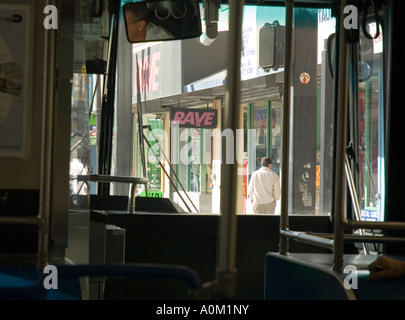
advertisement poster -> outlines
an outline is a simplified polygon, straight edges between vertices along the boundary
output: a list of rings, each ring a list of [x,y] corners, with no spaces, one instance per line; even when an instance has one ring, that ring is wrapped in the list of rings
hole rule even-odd
[[[29,42],[32,37],[29,33],[30,27],[30,5],[23,5],[0,4],[0,157],[11,156],[9,157],[29,158],[29,141],[31,125],[31,99],[32,93],[30,89],[29,73],[30,64],[29,62],[33,54],[30,50]]]

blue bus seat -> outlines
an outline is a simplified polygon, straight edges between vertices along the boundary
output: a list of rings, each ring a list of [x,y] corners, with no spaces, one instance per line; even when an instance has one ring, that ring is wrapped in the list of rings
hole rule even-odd
[[[85,277],[108,277],[167,280],[174,280],[184,282],[191,292],[196,292],[202,288],[202,283],[200,278],[196,272],[192,269],[184,266],[172,265],[148,264],[113,265],[103,264],[93,265],[56,265],[57,269],[58,289],[45,289],[43,284],[45,279],[48,274],[44,274],[41,269],[33,266],[4,266],[0,267],[0,299],[13,300],[81,300],[82,296],[80,278]]]
[[[353,281],[349,279],[349,283],[353,283],[353,288],[347,289],[344,286],[344,279],[349,276],[355,276],[350,272],[340,273],[333,270],[333,254],[328,254],[308,253],[304,254],[300,253],[291,253],[284,255],[278,253],[270,252],[266,254],[265,269],[265,300],[375,300],[401,300],[405,299],[405,278],[374,281],[368,279],[369,272],[367,266],[376,259],[377,255],[344,255],[344,266],[352,265],[356,267],[357,285],[354,285]]]
[[[8,266],[0,266],[0,299],[5,300],[80,300],[82,296],[80,282],[79,278],[65,278],[58,278],[58,289],[46,289],[44,286],[44,279],[48,274],[44,273],[40,268],[33,266]]]
[[[295,258],[293,254],[283,255],[276,253],[267,253],[265,265],[265,300],[345,300],[349,299],[349,294],[344,288],[341,279],[333,271],[318,265],[312,264],[300,259]]]

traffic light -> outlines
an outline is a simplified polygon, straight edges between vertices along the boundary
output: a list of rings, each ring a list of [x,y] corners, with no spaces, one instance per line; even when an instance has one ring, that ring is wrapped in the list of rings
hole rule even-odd
[[[273,23],[266,23],[259,31],[259,65],[263,70],[267,72],[271,69],[276,70],[280,67],[284,67],[285,34],[285,26],[280,25],[276,19]]]

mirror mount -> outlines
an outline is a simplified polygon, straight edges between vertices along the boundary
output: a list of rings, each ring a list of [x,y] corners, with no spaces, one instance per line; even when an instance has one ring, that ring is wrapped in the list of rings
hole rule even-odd
[[[206,46],[210,45],[216,38],[218,35],[218,26],[219,16],[220,0],[203,0],[204,16],[206,31],[200,37],[199,42]]]

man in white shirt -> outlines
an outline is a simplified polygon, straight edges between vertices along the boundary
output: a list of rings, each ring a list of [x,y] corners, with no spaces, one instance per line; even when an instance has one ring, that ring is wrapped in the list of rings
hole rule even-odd
[[[252,175],[249,182],[247,193],[253,204],[253,212],[256,214],[274,214],[275,209],[276,205],[276,201],[280,199],[280,193],[281,195],[279,177],[272,169],[272,161],[271,157],[263,157],[261,160],[261,168],[255,171]]]
[[[164,40],[174,39],[174,36],[169,32],[163,28],[154,24],[150,22],[146,23],[146,28],[145,41]]]

